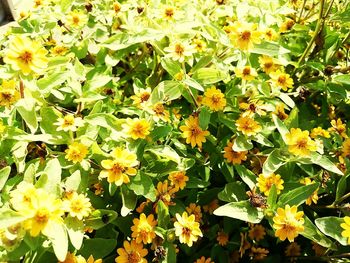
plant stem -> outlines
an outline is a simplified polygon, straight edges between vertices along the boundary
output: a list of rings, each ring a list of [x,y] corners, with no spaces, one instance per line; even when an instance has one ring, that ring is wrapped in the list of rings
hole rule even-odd
[[[302,8],[301,8],[298,20],[298,23],[300,23],[303,12],[306,4],[307,0],[304,0],[302,6]]]
[[[346,199],[350,197],[350,192],[346,194],[339,198],[333,202],[332,206],[335,206],[340,203]]]

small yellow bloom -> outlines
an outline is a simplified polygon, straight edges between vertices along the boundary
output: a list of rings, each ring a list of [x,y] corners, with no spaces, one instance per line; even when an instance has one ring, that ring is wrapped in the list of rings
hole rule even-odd
[[[20,99],[20,94],[18,90],[16,88],[16,81],[12,79],[13,80],[3,80],[2,85],[0,85],[0,106],[4,106],[9,107]]]
[[[286,32],[290,30],[291,30],[295,23],[293,20],[289,19],[288,19],[282,23],[279,30],[282,33]]]
[[[307,131],[303,131],[299,128],[291,128],[290,132],[286,135],[287,143],[289,152],[296,155],[301,156],[306,156],[310,154],[310,151],[316,151],[317,147],[315,141],[312,140],[309,136],[309,132]]]
[[[70,27],[75,28],[81,28],[87,24],[88,20],[88,16],[84,13],[82,11],[74,10],[67,15],[67,23]]]
[[[194,45],[197,52],[200,53],[204,52],[206,49],[206,44],[203,40],[196,38],[194,40],[193,38],[192,44]]]
[[[266,40],[273,41],[277,40],[279,36],[277,32],[272,28],[267,28],[264,32],[264,37]]]
[[[190,203],[188,207],[186,207],[186,211],[187,211],[189,215],[195,215],[195,219],[197,222],[201,222],[202,217],[201,208],[198,204],[198,206],[194,203]]]
[[[16,189],[10,192],[10,196],[11,198],[10,202],[13,208],[18,211],[22,211],[27,210],[31,211],[33,208],[33,200],[38,197],[38,189],[32,184],[25,181],[21,181],[17,186]]]
[[[277,72],[272,72],[269,74],[271,78],[271,83],[277,87],[281,88],[282,90],[286,91],[293,88],[294,82],[292,78],[291,78],[289,74],[284,73],[279,70],[275,71]]]
[[[222,231],[219,231],[217,234],[217,238],[216,238],[219,244],[219,245],[224,246],[226,246],[228,243],[229,239],[229,235],[226,233]]]
[[[277,115],[277,116],[280,120],[284,120],[288,118],[288,114],[285,113],[284,104],[282,103],[278,103],[276,106],[275,111],[273,113]]]
[[[145,139],[148,134],[149,136],[150,132],[150,124],[147,120],[143,119],[127,119],[127,123],[123,125],[124,132],[130,137],[135,140],[140,139]]]
[[[219,111],[223,110],[226,105],[226,100],[223,93],[222,94],[221,90],[215,88],[215,86],[214,86],[210,88],[209,88],[205,91],[204,96],[202,103],[214,111]]]
[[[243,160],[244,161],[247,160],[247,153],[249,152],[245,151],[237,152],[232,149],[233,145],[233,143],[229,141],[226,147],[224,147],[224,159],[225,157],[228,163],[237,164],[241,164]]]
[[[234,71],[237,77],[243,79],[241,80],[249,81],[254,80],[257,76],[258,75],[255,69],[250,67],[251,66],[246,66],[242,68],[234,68]]]
[[[268,176],[266,176],[262,174],[260,174],[257,180],[257,187],[259,187],[260,192],[264,193],[265,196],[268,196],[272,185],[275,185],[277,192],[279,195],[284,188],[283,184],[285,180],[281,179],[281,176],[277,174],[272,174]]]
[[[12,69],[17,71],[21,71],[24,75],[28,75],[32,73],[42,74],[43,70],[47,68],[48,60],[46,56],[48,52],[42,46],[39,42],[33,41],[27,37],[19,36],[15,36],[11,41],[8,50],[6,50],[4,58],[4,62],[11,65]]]
[[[67,52],[68,54],[69,48],[61,45],[57,45],[50,49],[50,53],[54,56],[62,56],[66,54]]]
[[[89,216],[92,210],[91,209],[92,206],[90,202],[90,199],[88,198],[83,194],[78,194],[77,192],[67,193],[67,199],[66,197],[63,201],[63,209],[67,212],[68,212],[71,217],[75,217],[79,220],[81,220],[85,217]]]
[[[151,112],[153,116],[153,118],[157,123],[160,119],[161,120],[165,122],[170,122],[170,115],[169,111],[165,109],[164,104],[160,102],[158,102],[152,106],[152,108]]]
[[[256,247],[253,246],[250,251],[249,255],[253,260],[254,261],[258,261],[262,260],[266,257],[269,252],[270,251],[264,248]]]
[[[133,224],[134,224],[131,228],[132,234],[131,236],[135,239],[137,243],[142,243],[146,244],[151,243],[156,236],[154,229],[157,224],[157,222],[154,218],[153,214],[150,215],[146,217],[146,216],[143,212],[138,220],[137,218],[133,219]]]
[[[179,189],[172,186],[169,186],[169,184],[167,180],[163,181],[165,182],[158,182],[156,189],[156,194],[157,200],[161,200],[166,206],[173,205],[175,204],[171,201],[174,196],[174,195],[178,190]]]
[[[53,124],[58,126],[57,131],[61,131],[62,130],[67,132],[68,131],[76,131],[78,127],[82,127],[84,124],[84,122],[81,117],[74,117],[74,115],[70,114],[68,114],[62,118],[58,118],[57,122]]]
[[[320,127],[315,127],[317,128],[313,128],[311,132],[310,137],[314,139],[318,137],[318,136],[328,138],[330,138],[330,134],[329,132],[325,130]]]
[[[342,231],[341,235],[346,238],[348,239],[348,244],[350,244],[350,218],[349,216],[345,216],[344,219],[344,223],[341,223],[341,227],[345,230],[343,231]]]
[[[151,95],[152,90],[149,88],[145,89],[140,89],[137,93],[136,91],[134,96],[133,94],[130,98],[133,100],[133,104],[137,106],[139,108],[143,108],[145,103],[148,101]]]
[[[251,227],[248,233],[249,238],[252,240],[258,241],[263,240],[266,234],[265,228],[261,225],[259,224],[255,224],[257,225],[251,225]]]
[[[259,63],[262,70],[267,74],[269,74],[278,70],[280,66],[278,61],[275,59],[266,55],[264,55],[259,57]]]
[[[286,205],[285,208],[278,208],[277,213],[273,218],[273,223],[274,221],[273,227],[276,229],[275,236],[280,238],[283,242],[287,238],[291,243],[298,236],[300,232],[304,231],[304,225],[303,227],[304,222],[303,215],[304,215],[303,211],[297,211],[297,206],[292,206]]]
[[[244,135],[248,136],[252,136],[257,134],[262,128],[259,123],[255,121],[252,117],[246,116],[241,116],[240,118],[236,120],[236,122],[237,130],[242,132]]]
[[[205,258],[203,255],[202,257],[198,259],[193,263],[215,263],[211,260],[210,256],[209,258]]]
[[[177,171],[179,172],[174,172],[170,173],[169,177],[167,178],[170,180],[171,184],[172,185],[176,188],[183,190],[185,188],[186,184],[186,183],[189,179],[189,178],[184,171]]]
[[[318,198],[319,200],[318,193],[318,188],[306,201],[305,203],[308,205],[311,205],[312,203],[317,204]],[[309,185],[315,182],[313,181],[308,177],[304,177],[306,178],[302,178],[299,182],[305,185]]]
[[[68,160],[73,162],[74,163],[82,162],[82,161],[86,156],[88,152],[88,148],[84,144],[77,142],[73,142],[72,144],[67,147],[69,148],[65,150],[66,156],[64,157]]]
[[[349,138],[345,140],[344,141],[342,145],[342,155],[343,157],[347,157],[350,156],[350,138]]]
[[[114,183],[118,186],[121,186],[123,183],[126,184],[130,182],[129,176],[133,176],[136,175],[137,171],[134,167],[138,165],[137,156],[133,153],[126,149],[122,149],[121,147],[117,147],[112,153],[111,156],[113,157],[112,161],[111,159],[103,160],[100,165],[105,169],[100,172],[100,178],[107,178],[108,183]]]
[[[233,45],[234,46],[240,49],[245,51],[249,51],[253,49],[254,45],[255,44],[259,44],[261,41],[261,32],[257,31],[257,26],[256,24],[248,23],[241,23],[237,21],[235,21],[233,25],[230,28],[229,36]]]
[[[196,52],[195,47],[194,45],[182,42],[175,42],[171,44],[168,47],[164,48],[164,51],[168,53],[164,56],[167,57],[171,58],[175,61],[179,61],[181,63],[182,63],[187,59],[192,57],[193,53],[195,53]]]
[[[125,247],[123,248],[118,248],[117,251],[118,255],[119,255],[115,260],[116,263],[147,263],[147,260],[144,258],[148,253],[147,249],[143,248],[143,244],[142,243],[138,243],[137,244],[135,240],[130,241],[132,242],[124,241],[123,246]]]
[[[347,133],[346,135],[347,129],[346,124],[342,122],[343,121],[339,118],[336,120],[331,120],[331,123],[332,127],[330,128],[329,129],[330,132],[336,132],[345,139],[349,138],[348,137]]]
[[[201,148],[203,142],[207,142],[205,137],[209,135],[209,131],[204,131],[200,128],[199,123],[199,121],[197,117],[190,116],[186,121],[185,119],[185,125],[181,126],[180,125],[180,129],[183,133],[183,137],[186,138],[186,143],[191,145],[193,149],[196,145]]]
[[[175,231],[175,235],[179,237],[179,239],[180,243],[184,243],[188,245],[190,248],[193,244],[193,242],[197,241],[199,237],[202,237],[203,235],[200,229],[200,225],[199,223],[195,221],[195,215],[192,215],[188,216],[187,212],[183,212],[182,216],[180,216],[177,212],[176,217],[177,221],[174,223]]]

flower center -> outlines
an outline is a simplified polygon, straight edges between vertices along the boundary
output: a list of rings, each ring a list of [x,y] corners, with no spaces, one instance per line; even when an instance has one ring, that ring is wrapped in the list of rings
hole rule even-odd
[[[251,36],[251,32],[249,31],[245,31],[241,33],[241,39],[245,41],[249,41]]]
[[[297,146],[299,149],[303,149],[306,148],[307,144],[307,139],[305,138],[303,138],[297,141]]]
[[[141,94],[140,98],[141,102],[145,102],[146,101],[150,98],[150,94],[147,92],[145,92]]]
[[[175,53],[179,55],[179,56],[183,55],[184,51],[184,47],[180,44],[176,44],[175,47]]]
[[[250,75],[251,71],[250,68],[247,67],[243,69],[242,74],[245,76]]]
[[[113,173],[116,174],[120,174],[124,172],[125,171],[125,167],[118,163],[115,163],[112,168]]]
[[[78,16],[73,16],[73,20],[72,18],[74,24],[77,25],[79,24],[80,20]]]
[[[201,129],[198,127],[193,127],[191,130],[192,137],[193,136],[197,136],[201,133]]]
[[[283,76],[279,76],[278,81],[278,82],[280,85],[284,85],[286,82],[286,77],[282,75]]]
[[[19,58],[23,63],[28,64],[31,62],[32,62],[33,58],[33,54],[32,53],[28,51],[24,51],[19,57]]]
[[[119,3],[115,3],[114,5],[114,9],[115,13],[118,13],[121,9],[121,7]]]
[[[189,228],[185,227],[184,227],[182,231],[182,234],[185,236],[189,237],[191,234],[191,230]]]
[[[172,18],[174,15],[174,9],[172,8],[166,8],[165,11],[165,16],[168,18]]]
[[[140,256],[137,252],[131,252],[128,256],[128,263],[136,263],[140,262],[141,257]]]
[[[71,202],[71,206],[70,207],[72,211],[77,213],[83,210],[83,205],[81,201],[80,200],[76,200]]]
[[[271,62],[266,62],[264,65],[266,69],[268,69],[272,67],[273,65],[273,63]]]
[[[220,100],[220,96],[215,94],[215,95],[212,96],[211,99],[214,104],[217,104]]]
[[[49,211],[45,208],[41,208],[43,209],[38,210],[35,216],[35,221],[39,224],[44,224],[48,222],[49,218]]]

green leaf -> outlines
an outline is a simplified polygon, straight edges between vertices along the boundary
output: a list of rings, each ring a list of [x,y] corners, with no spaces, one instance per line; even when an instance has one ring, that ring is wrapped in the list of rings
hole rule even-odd
[[[273,184],[270,189],[269,194],[267,200],[267,204],[268,208],[273,210],[276,204],[277,198],[277,189],[275,184]]]
[[[54,252],[56,256],[59,261],[64,261],[66,257],[68,250],[68,237],[67,232],[64,225],[62,224],[57,223],[57,224],[52,225],[50,230],[51,230],[49,235],[48,233],[48,237],[52,244]]]
[[[97,209],[92,212],[89,217],[85,219],[85,223],[87,227],[90,227],[96,230],[96,229],[103,227],[116,219],[118,215],[118,213],[112,210],[102,209]]]
[[[67,178],[65,182],[65,187],[66,191],[77,191],[81,182],[81,175],[80,170],[76,170],[71,176],[67,177]]]
[[[122,203],[121,214],[124,217],[128,215],[129,213],[135,209],[137,201],[137,197],[134,192],[129,190],[125,185],[122,185],[121,188]]]
[[[286,193],[281,195],[276,206],[283,207],[288,204],[288,205],[292,206],[294,205],[298,206],[303,203],[318,189],[320,184],[318,183],[312,183],[312,184],[301,186]]]
[[[163,125],[165,126],[156,127],[152,130],[151,134],[152,138],[153,141],[157,141],[158,139],[166,137],[170,132],[172,129],[172,127],[167,125]]]
[[[251,140],[246,137],[242,135],[240,135],[234,140],[232,149],[237,152],[243,151],[247,151],[252,149],[253,148],[253,144],[252,144]]]
[[[161,64],[164,69],[173,77],[180,72],[182,72],[181,65],[178,61],[174,61],[173,59],[169,58],[164,58],[164,56],[161,60]]]
[[[291,111],[288,117],[285,121],[286,128],[287,127],[289,128],[287,129],[296,128],[297,128],[299,123],[298,121],[298,117],[299,111],[297,107],[294,107]]]
[[[16,108],[31,131],[34,134],[38,127],[38,123],[35,108],[36,101],[32,98],[28,98],[24,99],[20,99],[16,104]]]
[[[6,183],[11,171],[11,167],[9,166],[5,167],[0,170],[0,191],[2,190]]]
[[[183,84],[184,83],[189,86],[197,90],[204,92],[204,89],[202,85],[195,80],[189,77],[187,77],[187,78],[183,80]]]
[[[246,194],[245,188],[242,182],[233,182],[226,184],[224,190],[219,193],[218,196],[219,199],[226,202],[235,202],[240,201],[246,199],[247,195]]]
[[[166,252],[166,255],[164,259],[159,262],[166,263],[175,263],[177,262],[176,258],[176,254],[175,245],[171,242],[165,242],[164,241],[163,246]]]
[[[279,119],[277,115],[273,114],[272,113],[272,118],[275,125],[281,135],[283,140],[286,144],[287,141],[286,136],[287,133],[288,135],[289,131],[285,124]]]
[[[274,144],[261,134],[256,134],[256,135],[252,137],[252,140],[257,142],[261,144],[262,145],[269,147],[274,147]]]
[[[154,104],[159,102],[170,101],[174,100],[180,97],[181,95],[182,90],[184,89],[184,85],[182,83],[175,81],[164,81],[160,83],[153,89],[149,100]]]
[[[235,167],[239,175],[243,181],[243,182],[247,184],[250,189],[253,189],[255,186],[257,181],[257,177],[256,176],[252,171],[248,170],[245,166],[241,165],[236,165]]]
[[[150,177],[144,173],[140,171],[137,175],[131,178],[131,182],[128,184],[128,188],[134,191],[136,195],[140,195],[145,197],[149,199],[153,202],[156,200],[156,191],[152,181]]]
[[[347,238],[342,236],[341,234],[344,230],[340,225],[344,222],[343,218],[335,217],[331,216],[329,217],[325,217],[316,219],[315,222],[316,226],[320,229],[321,232],[328,236],[333,238],[338,241],[338,242],[344,246],[348,246]]]
[[[310,155],[310,158],[312,162],[313,163],[320,166],[325,169],[331,172],[341,175],[343,175],[343,172],[332,162],[326,157],[316,152],[312,152]]]
[[[289,50],[284,48],[279,44],[277,43],[264,41],[263,43],[254,45],[254,47],[252,51],[250,52],[257,54],[261,54],[271,56],[277,56],[282,54],[286,54],[290,52]]]
[[[199,61],[193,66],[195,67],[192,67],[191,72],[192,73],[197,71],[197,70],[207,66],[212,60],[213,58],[213,56],[205,56],[201,57]]]
[[[207,85],[216,83],[225,79],[228,77],[227,73],[224,72],[220,70],[213,68],[199,68],[193,75],[193,79],[197,80],[200,83],[204,85]]]
[[[238,219],[243,221],[256,224],[256,223],[260,223],[264,216],[264,215],[263,211],[257,208],[251,206],[250,202],[246,200],[247,201],[233,202],[229,203],[225,205],[221,206],[214,211],[214,214],[218,216],[226,216],[232,218]]]
[[[300,233],[303,236],[315,242],[324,247],[329,248],[335,249],[335,247],[332,241],[319,231],[317,228],[307,216],[304,216],[304,231]]]
[[[4,208],[0,210],[0,229],[4,229],[8,227],[23,221],[27,218],[26,217],[17,212],[14,211],[9,209]]]
[[[210,121],[211,113],[208,109],[208,108],[205,107],[201,109],[199,116],[199,124],[201,129],[203,130],[207,130],[208,126]]]
[[[158,211],[158,215],[157,220],[158,224],[157,225],[162,228],[164,229],[168,229],[168,227],[170,220],[169,211],[168,207],[164,204],[162,200],[159,200],[157,204]]]
[[[84,231],[85,226],[84,225],[83,221],[76,219],[78,218],[67,217],[65,220],[65,225],[67,229],[68,234],[71,242],[75,249],[76,248],[78,251],[81,247],[83,242],[85,232]]]
[[[275,149],[269,154],[266,160],[263,165],[262,173],[265,175],[269,175],[273,173],[278,170],[278,168],[285,164],[286,162],[281,150],[277,149]]]
[[[338,182],[336,191],[336,195],[335,199],[337,200],[342,197],[345,193],[347,188],[347,179],[350,174],[348,173],[346,176],[342,176]]]
[[[114,239],[92,238],[94,239],[86,239],[83,243],[83,247],[79,250],[79,254],[80,254],[86,258],[87,258],[91,255],[93,255],[94,259],[101,259],[105,257],[111,253],[116,248],[117,244],[117,240],[115,239]]]
[[[333,81],[343,84],[348,85],[350,85],[350,74],[344,74],[342,75],[338,75],[334,77],[333,76]]]
[[[44,170],[36,184],[36,187],[45,189],[45,190],[50,193],[54,193],[57,197],[59,195],[60,189],[61,177],[61,173],[62,171],[61,166],[57,158],[49,160]]]

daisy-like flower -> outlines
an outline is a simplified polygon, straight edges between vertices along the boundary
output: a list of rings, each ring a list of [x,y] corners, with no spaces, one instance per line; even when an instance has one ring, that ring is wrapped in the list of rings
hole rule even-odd
[[[139,108],[143,108],[144,104],[148,101],[151,95],[152,90],[150,89],[152,88],[148,88],[144,89],[141,89],[134,93],[136,94],[130,97],[133,101],[133,104],[137,106]]]
[[[242,114],[242,116],[249,116],[253,117],[254,114],[258,114],[260,116],[265,116],[267,110],[271,110],[271,109],[268,104],[264,104],[264,102],[259,100],[250,100],[246,103],[247,102],[240,102],[239,104],[239,108],[244,111]]]
[[[130,137],[135,140],[140,139],[145,139],[147,135],[151,134],[150,133],[150,129],[151,125],[150,124],[147,120],[143,119],[127,119],[127,120],[126,124],[123,124],[122,126],[126,135]]]
[[[346,135],[347,128],[345,122],[344,124],[340,118],[336,119],[338,120],[331,120],[331,123],[332,127],[330,128],[329,129],[330,132],[336,132],[345,139],[349,138],[348,137],[347,133]]]
[[[160,11],[161,15],[164,20],[169,21],[179,18],[179,14],[175,7],[173,6],[164,6]]]
[[[343,142],[341,152],[342,150],[342,155],[343,157],[347,157],[350,156],[350,138],[347,139],[343,141],[345,142]]]
[[[158,182],[156,189],[156,194],[157,200],[161,200],[166,206],[173,205],[175,204],[171,201],[174,196],[174,195],[178,190],[178,189],[172,186],[169,186],[169,184],[167,180],[163,181],[165,182]]]
[[[160,120],[164,121],[165,122],[170,122],[170,115],[169,111],[165,109],[164,104],[160,102],[158,102],[152,106],[152,108],[151,112],[153,116],[153,118],[156,122]]]
[[[137,171],[134,167],[138,165],[137,156],[133,153],[126,149],[120,148],[122,147],[118,147],[114,149],[111,155],[113,159],[109,159],[101,161],[101,166],[105,169],[100,172],[100,178],[107,178],[108,183],[114,183],[118,186],[121,186],[123,183],[126,184],[130,182],[129,176],[133,176],[136,175]]]
[[[215,86],[212,87],[207,89],[204,94],[204,99],[203,97],[202,103],[214,111],[220,111],[224,109],[226,105],[226,100],[223,93],[218,88],[217,90]]]
[[[66,54],[67,52],[68,54],[69,48],[62,45],[57,45],[55,46],[50,49],[50,53],[54,56],[62,56]]]
[[[201,149],[203,141],[204,142],[206,142],[206,138],[205,137],[209,135],[209,131],[203,131],[200,127],[198,118],[193,116],[191,116],[186,120],[185,121],[185,125],[181,126],[180,125],[180,129],[183,133],[183,137],[186,138],[186,143],[191,145],[193,149],[197,144]]]
[[[284,120],[288,118],[288,114],[285,113],[284,104],[282,103],[278,103],[276,106],[275,111],[273,113],[277,115],[277,116],[280,120]]]
[[[350,244],[350,217],[348,216],[346,216],[342,219],[344,219],[344,223],[340,223],[342,224],[340,226],[345,230],[343,231],[342,231],[341,235],[346,238],[348,239],[348,244]]]
[[[123,246],[125,247],[123,248],[118,248],[117,251],[118,255],[119,255],[115,260],[116,263],[147,263],[147,260],[144,258],[148,253],[147,249],[143,248],[143,244],[142,243],[138,243],[137,244],[135,240],[130,241],[132,242],[124,241]]]
[[[16,81],[12,79],[13,80],[3,80],[2,84],[0,86],[0,106],[4,106],[9,107],[20,99],[20,94],[18,90],[16,88]]]
[[[278,70],[274,72],[271,72],[269,75],[271,79],[270,82],[275,86],[280,88],[285,91],[286,91],[293,88],[294,82],[292,78],[291,78],[289,74],[284,73],[279,70]]]
[[[258,261],[262,260],[266,257],[269,252],[270,251],[264,248],[256,247],[252,247],[250,252],[249,255],[254,261]]]
[[[23,211],[29,209],[29,210],[33,209],[32,200],[38,197],[38,189],[32,184],[25,181],[21,181],[17,186],[16,189],[10,192],[10,198],[11,196],[10,202],[13,208],[18,211]]]
[[[215,263],[211,260],[210,256],[209,258],[205,258],[203,255],[202,257],[198,259],[193,263]]]
[[[76,131],[78,127],[82,127],[84,124],[84,122],[81,117],[74,117],[74,115],[70,114],[68,114],[62,118],[58,118],[57,122],[53,124],[58,126],[57,131],[61,131],[62,130],[66,132],[68,131],[72,131],[74,132]]]
[[[316,142],[312,140],[309,136],[309,132],[307,131],[303,131],[299,128],[291,128],[290,132],[286,134],[287,143],[289,152],[296,155],[301,156],[305,156],[309,155],[311,151],[316,151],[317,147]]]
[[[261,41],[261,34],[262,33],[257,30],[257,26],[256,24],[248,23],[241,23],[237,21],[236,20],[232,26],[231,25],[229,36],[233,45],[238,48],[245,51],[249,51],[253,49],[254,45],[255,44],[259,44]]]
[[[190,203],[188,207],[186,207],[186,211],[187,211],[189,215],[195,215],[195,219],[197,222],[201,222],[202,217],[201,208],[198,204],[198,206],[194,203]]]
[[[276,229],[275,236],[279,238],[283,241],[287,238],[291,243],[298,236],[300,232],[304,231],[304,225],[303,227],[304,222],[303,215],[304,215],[303,211],[297,211],[297,206],[292,206],[286,205],[285,208],[277,208],[277,214],[273,218],[273,223],[274,221],[273,227]]]
[[[252,136],[257,134],[262,128],[259,123],[249,116],[241,116],[240,118],[236,120],[236,122],[237,130],[242,132],[244,135],[248,136]]]
[[[199,223],[195,221],[195,215],[192,215],[188,216],[187,212],[183,212],[182,217],[181,215],[177,213],[176,216],[177,221],[174,223],[175,231],[175,235],[179,237],[180,244],[181,243],[185,243],[190,247],[194,244],[192,243],[197,241],[199,237],[202,237],[203,235],[200,229],[200,225]]]
[[[259,224],[255,224],[257,225],[251,225],[251,227],[248,233],[249,238],[252,240],[258,241],[263,240],[266,234],[265,228],[261,225]]]
[[[330,134],[329,132],[325,130],[320,127],[315,127],[317,128],[313,128],[311,132],[310,137],[314,139],[318,137],[330,138]]]
[[[305,203],[308,205],[311,205],[312,203],[317,204],[319,198],[318,195],[318,189],[316,189],[311,196],[307,199]],[[315,182],[313,181],[308,177],[304,177],[306,178],[303,178],[299,181],[300,183],[305,185],[309,185]]]
[[[259,61],[260,67],[266,74],[269,74],[278,70],[280,66],[278,60],[273,58],[266,55],[263,55],[259,57]]]
[[[186,184],[186,183],[189,179],[190,178],[186,175],[185,171],[177,171],[179,172],[174,172],[170,173],[169,177],[168,178],[173,186],[178,189],[184,190],[183,189],[185,188]]]
[[[251,66],[246,66],[242,68],[234,68],[234,71],[236,75],[236,77],[243,79],[241,80],[249,81],[254,80],[257,76],[258,75],[255,69],[250,67]]]
[[[266,176],[262,174],[260,174],[257,180],[257,187],[259,188],[260,192],[264,193],[265,196],[268,196],[272,185],[275,185],[277,192],[277,194],[281,194],[280,193],[284,188],[283,184],[284,182],[280,175],[276,174],[272,174],[268,176]]]
[[[290,30],[291,30],[295,23],[294,20],[290,19],[287,19],[287,20],[283,22],[280,26],[279,32],[280,31],[282,33],[286,32]]]
[[[226,147],[224,147],[224,159],[225,157],[228,163],[237,164],[241,164],[243,160],[244,161],[247,160],[247,153],[249,152],[245,151],[237,152],[233,150],[233,143],[229,141]]]
[[[77,142],[73,142],[72,144],[67,147],[69,148],[65,150],[66,156],[64,157],[68,160],[73,162],[74,163],[82,162],[82,161],[86,156],[88,152],[88,148],[84,144]]]
[[[205,51],[207,46],[204,40],[202,40],[198,38],[195,38],[192,40],[192,44],[196,47],[195,48],[198,53],[201,53]]]
[[[20,71],[25,75],[28,75],[32,73],[42,74],[48,63],[48,60],[46,56],[48,52],[39,42],[33,41],[27,37],[19,36],[15,36],[11,41],[9,47],[4,54],[4,61],[6,64],[10,64],[13,70]]]
[[[226,246],[228,243],[229,239],[229,235],[226,233],[222,231],[219,231],[217,234],[217,238],[216,238],[219,244],[219,245],[224,246]]]
[[[81,28],[86,25],[88,21],[88,17],[84,12],[76,10],[72,10],[67,16],[67,25],[73,28],[77,28],[77,29]]]
[[[164,56],[167,57],[171,58],[175,61],[180,61],[178,62],[182,63],[188,58],[192,57],[193,53],[195,53],[196,52],[195,47],[194,45],[186,43],[187,42],[172,42],[169,47],[164,48],[164,51],[168,53]]]
[[[133,219],[133,225],[131,228],[132,234],[131,236],[135,239],[137,243],[142,243],[147,244],[152,243],[153,240],[156,236],[154,229],[157,224],[157,220],[154,220],[154,215],[152,214],[146,217],[146,216],[143,212],[138,220],[137,218]]]
[[[79,220],[81,220],[85,217],[89,216],[92,210],[91,209],[92,206],[90,202],[90,199],[88,198],[83,194],[79,194],[76,192],[72,192],[67,194],[65,199],[63,201],[63,209],[67,212],[68,212],[71,217],[75,217]]]

